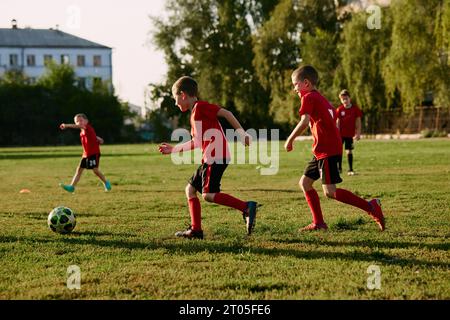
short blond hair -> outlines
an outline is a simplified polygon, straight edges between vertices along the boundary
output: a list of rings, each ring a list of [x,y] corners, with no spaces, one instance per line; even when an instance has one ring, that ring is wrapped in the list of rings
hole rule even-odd
[[[88,117],[85,115],[87,114],[81,113],[77,114],[74,116],[74,120],[75,119],[79,117],[83,118],[84,119],[89,121]]]

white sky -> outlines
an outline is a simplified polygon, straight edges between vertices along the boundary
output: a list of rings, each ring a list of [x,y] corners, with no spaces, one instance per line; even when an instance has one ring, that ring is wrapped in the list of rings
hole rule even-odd
[[[144,89],[149,82],[161,82],[166,71],[166,67],[163,55],[160,51],[156,51],[152,44],[149,44],[149,31],[153,28],[149,16],[160,16],[164,14],[164,6],[165,0],[40,0],[0,0],[0,28],[11,28],[11,19],[17,19],[19,28],[28,26],[32,28],[54,28],[57,24],[60,30],[113,48],[113,80],[116,92],[123,101],[127,101],[140,106],[144,106]]]

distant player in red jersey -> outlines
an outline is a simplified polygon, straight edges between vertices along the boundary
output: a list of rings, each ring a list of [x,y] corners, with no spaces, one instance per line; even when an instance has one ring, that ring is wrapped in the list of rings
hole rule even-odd
[[[168,154],[191,150],[197,148],[202,148],[202,163],[190,180],[185,190],[191,219],[191,226],[186,230],[175,233],[177,237],[204,239],[201,223],[201,206],[196,192],[201,193],[204,200],[236,209],[242,213],[247,226],[247,233],[251,234],[255,224],[257,208],[257,203],[253,201],[246,202],[221,192],[220,188],[222,176],[229,163],[230,155],[227,142],[218,118],[225,118],[236,131],[240,137],[242,142],[247,146],[251,144],[251,138],[243,129],[239,122],[231,112],[216,105],[199,100],[198,86],[196,81],[189,77],[183,77],[176,81],[172,88],[172,93],[177,105],[182,112],[192,111],[190,119],[192,140],[186,143],[174,147],[166,143],[159,145],[159,151],[163,154]]]
[[[60,130],[71,129],[81,129],[80,137],[83,148],[83,155],[80,163],[70,185],[65,185],[61,183],[60,186],[65,190],[71,193],[75,192],[75,188],[80,179],[84,169],[92,170],[99,178],[103,183],[106,191],[111,191],[111,184],[99,170],[100,152],[99,144],[103,144],[103,139],[97,136],[93,127],[89,124],[89,120],[85,114],[77,114],[74,118],[74,124],[60,124]]]
[[[358,106],[352,103],[350,95],[348,90],[343,90],[339,95],[342,105],[338,107],[337,112],[337,125],[340,130],[341,138],[342,136],[342,142],[346,151],[349,166],[348,175],[352,177],[355,173],[353,169],[353,159],[354,139],[359,142],[361,135],[361,122],[362,112]],[[342,158],[339,164],[339,170],[342,174]]]
[[[292,75],[293,85],[301,100],[301,107],[299,112],[301,119],[299,123],[286,141],[285,148],[287,152],[293,151],[293,142],[309,125],[314,139],[313,148],[314,156],[307,167],[299,183],[304,193],[313,217],[313,223],[301,229],[301,231],[308,231],[324,229],[328,228],[323,218],[319,196],[312,184],[321,177],[323,190],[326,197],[357,207],[367,212],[377,223],[382,232],[385,228],[384,218],[381,207],[380,200],[374,199],[369,202],[346,190],[336,188],[336,184],[343,182],[339,175],[338,164],[342,156],[342,143],[340,134],[336,124],[336,112],[334,108],[316,89],[319,78],[317,71],[311,66],[304,66],[294,71]]]

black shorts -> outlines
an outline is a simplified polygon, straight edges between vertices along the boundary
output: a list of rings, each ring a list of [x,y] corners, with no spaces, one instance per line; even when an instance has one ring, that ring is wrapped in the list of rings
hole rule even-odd
[[[91,170],[99,167],[100,155],[101,154],[96,154],[91,156],[83,158],[82,158],[79,167],[80,165],[80,168]]]
[[[344,146],[345,150],[353,150],[354,148],[354,143],[353,138],[346,137],[342,137],[342,142]]]
[[[337,155],[326,158],[318,160],[314,157],[309,163],[305,170],[304,175],[311,179],[315,181],[321,178],[323,185],[337,184],[343,181],[340,176],[338,168],[338,163],[342,160],[342,155]]]
[[[197,170],[191,178],[189,182],[197,191],[203,194],[206,193],[220,193],[221,180],[224,172],[229,164],[219,164],[215,163],[211,164],[203,163]]]

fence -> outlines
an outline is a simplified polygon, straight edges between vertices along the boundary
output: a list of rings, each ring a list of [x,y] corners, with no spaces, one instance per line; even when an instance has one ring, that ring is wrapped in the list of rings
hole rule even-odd
[[[367,113],[363,119],[363,132],[367,134],[413,134],[422,132],[423,130],[427,130],[443,132],[450,132],[450,108],[424,107],[417,107],[412,114],[405,114],[400,110],[395,110]]]

